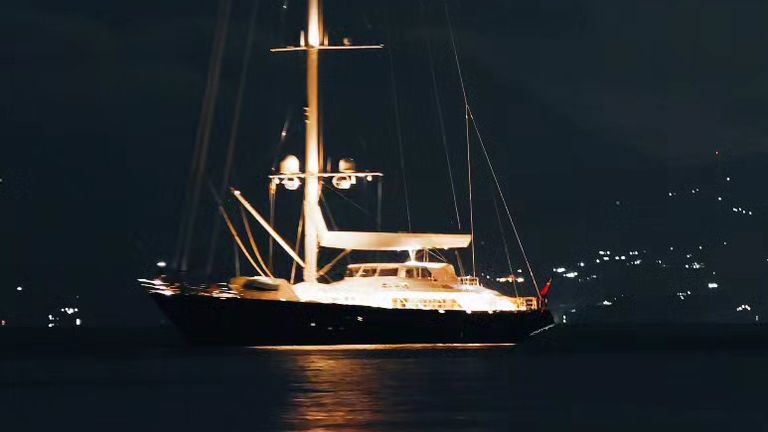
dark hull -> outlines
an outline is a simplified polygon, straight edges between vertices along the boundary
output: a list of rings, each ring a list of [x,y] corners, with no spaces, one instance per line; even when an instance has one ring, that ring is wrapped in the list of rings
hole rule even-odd
[[[392,309],[320,303],[259,300],[232,298],[225,299],[199,295],[166,295],[151,293],[152,297],[190,343],[248,346],[282,345],[371,344],[446,343],[505,343],[518,342],[532,333],[553,323],[550,311],[508,312],[481,312],[447,311],[443,313],[434,310]]]

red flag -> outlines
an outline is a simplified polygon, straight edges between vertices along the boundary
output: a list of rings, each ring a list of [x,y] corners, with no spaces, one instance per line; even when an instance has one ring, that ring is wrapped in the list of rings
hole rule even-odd
[[[550,290],[552,281],[552,278],[550,278],[550,279],[546,284],[541,290],[540,293],[540,297],[542,298],[546,298]]]

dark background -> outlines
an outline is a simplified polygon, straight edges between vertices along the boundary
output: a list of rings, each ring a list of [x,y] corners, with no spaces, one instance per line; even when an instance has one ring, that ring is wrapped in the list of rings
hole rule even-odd
[[[730,241],[733,249],[714,251],[708,259],[728,272],[736,301],[765,302],[766,220],[768,77],[767,3],[712,1],[649,2],[559,1],[533,2],[448,2],[469,99],[539,279],[546,279],[555,266],[594,258],[597,249],[648,250],[658,254],[669,246],[691,249]],[[45,317],[48,309],[77,302],[88,325],[148,325],[162,319],[133,280],[154,275],[157,260],[172,260],[207,72],[217,5],[216,1],[139,2],[57,1],[4,2],[0,10],[0,108],[0,297],[5,311]],[[435,68],[464,229],[468,219],[463,107],[442,1],[396,2],[326,1],[325,16],[332,43],[349,34],[356,43],[385,43],[386,50],[326,55],[323,62],[326,155],[335,158],[354,156],[360,168],[385,171],[384,230],[406,230],[389,60],[391,55],[399,107],[413,230],[457,232],[429,68]],[[256,38],[238,137],[238,162],[232,180],[260,210],[266,210],[266,175],[283,154],[302,152],[303,55],[267,53],[267,48],[295,44],[304,21],[304,2],[263,1],[258,6]],[[234,1],[211,145],[210,177],[219,181],[252,1]],[[507,272],[493,206],[492,184],[474,142],[478,272]],[[591,296],[563,284],[562,301],[593,300],[630,286],[647,293],[667,291],[669,279],[643,286],[619,276]],[[210,198],[204,199],[197,227],[194,268],[205,259],[214,214]],[[326,194],[341,226],[372,228],[372,219],[333,194]],[[298,194],[280,193],[278,206],[285,228],[295,224]],[[348,194],[370,212],[375,211],[374,192],[360,189]],[[218,267],[230,272],[229,243],[223,242]],[[697,187],[703,193],[669,201],[669,191],[686,194]],[[753,217],[736,216],[730,207],[750,208]],[[289,118],[288,138],[280,147],[278,135]],[[434,61],[430,66],[425,41],[432,43]],[[513,251],[514,268],[523,267],[518,253]],[[716,196],[726,197],[726,208],[715,202]]]

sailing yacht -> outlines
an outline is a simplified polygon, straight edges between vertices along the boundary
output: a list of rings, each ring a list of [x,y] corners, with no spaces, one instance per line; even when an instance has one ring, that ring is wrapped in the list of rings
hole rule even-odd
[[[269,176],[272,186],[295,190],[303,186],[303,257],[291,247],[265,218],[260,215],[240,190],[230,189],[232,196],[264,229],[302,270],[303,281],[296,283],[274,276],[254,248],[251,254],[220,204],[219,210],[240,250],[259,275],[235,276],[225,283],[217,283],[196,287],[162,278],[140,279],[150,296],[190,342],[211,344],[254,345],[379,344],[436,343],[514,343],[554,323],[543,296],[507,296],[482,285],[476,276],[459,276],[449,262],[432,262],[416,258],[428,256],[429,252],[467,248],[473,239],[471,234],[401,233],[332,230],[327,227],[319,204],[323,187],[349,188],[359,181],[370,181],[381,173],[358,172],[350,160],[341,160],[338,172],[322,172],[320,164],[320,94],[318,86],[319,57],[324,50],[374,49],[382,46],[330,46],[324,36],[320,0],[308,0],[307,29],[298,46],[271,50],[276,52],[303,51],[307,59],[307,98],[304,172],[300,172],[298,159],[290,155],[281,163],[279,173]],[[342,280],[325,282],[326,274],[340,259],[352,251],[407,252],[410,259],[404,262],[377,262],[349,264]],[[319,248],[334,249],[341,252],[329,263],[318,269]]]

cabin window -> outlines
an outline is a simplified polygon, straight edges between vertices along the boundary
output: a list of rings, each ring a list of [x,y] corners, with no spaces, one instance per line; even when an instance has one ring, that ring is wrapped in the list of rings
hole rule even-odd
[[[376,268],[374,267],[363,267],[358,277],[372,277],[376,275]]]
[[[380,268],[379,271],[378,275],[381,276],[398,276],[398,269],[396,268]]]
[[[359,270],[359,268],[347,268],[345,275],[345,277],[356,277]]]
[[[430,270],[423,268],[405,268],[405,277],[413,279],[426,279],[433,280]]]

